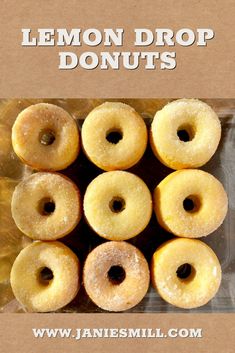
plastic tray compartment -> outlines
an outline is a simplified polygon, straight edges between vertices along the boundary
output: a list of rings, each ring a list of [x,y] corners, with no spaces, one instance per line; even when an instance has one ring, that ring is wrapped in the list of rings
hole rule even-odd
[[[222,126],[222,138],[218,149],[214,156],[202,169],[211,173],[222,182],[229,196],[229,208],[227,216],[221,227],[211,235],[201,239],[211,246],[219,258],[223,271],[221,287],[216,296],[205,306],[191,310],[178,309],[162,300],[151,286],[147,294],[140,304],[127,312],[235,312],[235,306],[235,174],[235,99],[210,99],[205,101],[218,113]],[[11,216],[10,206],[12,192],[19,181],[26,176],[31,174],[32,170],[20,162],[12,150],[11,141],[11,128],[19,112],[28,106],[43,101],[59,105],[68,111],[77,121],[80,129],[84,119],[93,108],[106,100],[99,99],[47,99],[35,100],[0,100],[0,234],[0,312],[25,312],[24,308],[15,300],[9,284],[9,274],[13,261],[19,252],[30,240],[17,229]],[[104,241],[89,228],[83,219],[76,229],[61,240],[73,250],[83,262],[89,252],[93,248]],[[172,171],[160,163],[154,156],[149,145],[143,158],[136,166],[128,170],[138,175],[147,183],[151,191],[167,175]],[[162,243],[173,236],[160,228],[153,213],[149,226],[142,233],[128,241],[141,249],[149,262],[156,248]],[[89,182],[102,171],[87,160],[82,152],[76,162],[62,172],[76,182],[83,194]],[[148,128],[156,111],[162,108],[169,100],[164,99],[126,99],[120,100],[134,107],[144,118]],[[82,286],[76,298],[68,305],[58,312],[104,312],[92,303],[87,296]]]

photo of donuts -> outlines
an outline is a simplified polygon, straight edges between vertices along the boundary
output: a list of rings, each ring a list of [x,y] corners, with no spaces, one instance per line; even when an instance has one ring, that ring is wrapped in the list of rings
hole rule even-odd
[[[58,312],[63,313],[138,312],[142,313],[183,312],[235,312],[235,243],[234,239],[235,223],[235,189],[234,185],[235,169],[235,99],[210,99],[183,98],[175,99],[0,99],[0,313]]]

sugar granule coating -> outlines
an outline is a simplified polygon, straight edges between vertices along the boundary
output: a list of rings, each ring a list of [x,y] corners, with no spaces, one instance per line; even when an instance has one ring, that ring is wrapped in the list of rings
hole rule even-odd
[[[100,168],[107,171],[116,170],[124,170],[129,168],[134,165],[140,160],[144,153],[147,145],[147,130],[143,119],[131,106],[118,102],[106,102],[92,110],[88,115],[85,120],[82,127],[82,143],[84,151],[89,159]],[[116,133],[120,136],[118,141],[110,142],[107,137],[111,133]]]
[[[11,208],[13,218],[17,226],[21,231],[32,239],[41,240],[55,240],[62,237],[71,232],[80,221],[82,214],[81,198],[79,190],[75,184],[68,178],[58,173],[38,172],[20,182],[16,187],[13,194]],[[53,208],[47,211],[47,207]]]
[[[131,308],[137,305],[143,298],[148,290],[150,277],[148,265],[146,260],[142,253],[134,246],[125,242],[119,242],[111,241],[100,245],[93,250],[88,256],[85,262],[83,273],[83,279],[86,292],[94,303],[101,308],[108,311],[123,311]],[[119,284],[113,284],[108,275],[109,270],[114,266],[121,266],[125,272],[125,279]]]
[[[80,141],[78,129],[75,120],[63,109],[56,105],[44,103],[40,103],[38,104],[32,105],[22,111],[17,117],[12,129],[12,144],[15,152],[22,161],[36,170],[51,171],[56,171],[64,169],[70,165],[77,158],[80,148]]]
[[[125,240],[135,236],[145,229],[150,220],[152,212],[152,200],[150,192],[147,186],[140,178],[133,174],[125,171],[113,171],[101,174],[97,177],[88,185],[84,198],[84,210],[85,216],[89,224],[97,234],[105,238],[111,240]],[[120,203],[120,210],[115,211],[112,206],[112,202],[116,203],[115,200]]]
[[[169,167],[176,170],[186,168],[196,168],[201,166],[208,162],[215,152],[218,146],[221,136],[221,127],[219,119],[217,115],[208,104],[196,99],[179,99],[168,104],[159,111],[158,110],[151,125],[150,140],[152,149],[157,158],[164,164]],[[187,141],[183,140],[176,134],[182,131],[188,135]]]
[[[199,307],[204,305],[210,301],[218,291],[221,281],[221,266],[213,250],[207,245],[201,241],[193,239],[185,239],[181,238],[168,241],[157,249],[153,256],[151,264],[151,277],[153,286],[155,287],[161,297],[169,303],[178,307],[188,309]],[[177,275],[177,271],[180,267],[186,264],[190,265],[192,269],[190,275],[186,278],[179,278]]]
[[[176,171],[170,174],[158,184],[154,191],[153,199],[155,212],[159,223],[163,228],[177,236],[184,237],[194,238],[206,236],[216,230],[223,222],[228,210],[228,202],[227,195],[221,183],[212,175],[201,170],[187,169]],[[193,208],[192,210],[185,209],[184,202],[188,200],[191,200]]]
[[[28,311],[35,312],[45,312],[54,311],[68,304],[76,295],[79,289],[79,273],[80,265],[77,256],[66,246],[59,242],[46,242],[36,241],[23,249],[17,257],[14,263],[11,271],[10,280],[12,289],[15,296],[20,303],[25,306]],[[54,277],[49,280],[44,280],[40,277],[43,269],[48,268],[52,273]]]

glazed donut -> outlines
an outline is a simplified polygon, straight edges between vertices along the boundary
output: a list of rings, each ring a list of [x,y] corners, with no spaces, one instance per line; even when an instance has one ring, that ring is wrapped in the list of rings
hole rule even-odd
[[[80,220],[82,212],[80,193],[76,185],[68,178],[62,175],[56,173],[38,172],[20,182],[16,187],[13,194],[11,208],[13,218],[17,226],[21,231],[32,239],[43,240],[54,240],[62,237],[69,233],[73,230]]]
[[[28,107],[19,114],[12,128],[12,143],[15,152],[22,161],[36,170],[53,171],[61,170],[66,168],[76,159],[79,152],[79,135],[77,126],[75,120],[63,109],[55,105],[44,103],[39,103]]]
[[[83,274],[83,278],[85,289],[89,297],[96,305],[105,310],[112,311],[123,311],[131,308],[138,304],[144,297],[149,287],[149,270],[147,262],[141,252],[135,247],[125,242],[118,242],[111,241],[102,244],[95,248],[88,256],[85,262]]]
[[[154,201],[154,208],[159,224],[168,231],[177,236],[184,237],[194,238],[206,236],[216,230],[222,223],[226,215],[228,207],[228,202],[226,193],[221,183],[215,177],[208,173],[201,170],[186,169],[173,172],[160,182],[160,184],[155,188],[153,197]]]
[[[168,104],[161,110],[157,112],[151,126],[150,141],[152,149],[157,158],[164,164],[172,169],[195,168],[200,167],[210,160],[217,148],[221,137],[221,126],[218,117],[211,107],[201,101],[194,99],[179,99]]]
[[[76,255],[66,246],[59,242],[46,242],[36,241],[23,249],[17,257],[12,268],[10,278],[11,286],[16,299],[30,311],[35,312],[45,312],[54,311],[68,304],[77,294],[79,287],[79,261]]]
[[[147,131],[145,123],[139,114],[131,107],[125,104],[116,102],[107,102],[97,107],[89,113],[82,126],[82,140],[83,148],[88,158],[96,165],[100,168],[107,171],[128,169],[139,161],[143,155],[147,145]]]
[[[102,237],[111,240],[125,240],[135,236],[145,229],[150,220],[152,212],[152,201],[150,192],[145,183],[140,178],[133,174],[125,171],[114,171],[112,172],[106,172],[96,177],[88,186],[84,198],[84,211],[87,221],[93,230]]]
[[[214,297],[219,288],[221,280],[221,269],[220,264],[215,254],[210,247],[201,241],[193,239],[187,239],[179,238],[167,242],[158,248],[153,256],[151,266],[151,276],[152,282],[161,297],[169,303],[175,306],[186,309],[195,308],[206,304]]]

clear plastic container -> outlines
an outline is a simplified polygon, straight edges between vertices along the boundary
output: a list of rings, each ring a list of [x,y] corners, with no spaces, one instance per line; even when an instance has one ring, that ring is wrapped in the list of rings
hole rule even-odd
[[[229,200],[229,208],[227,216],[221,227],[215,232],[201,240],[210,245],[217,255],[220,261],[223,273],[221,286],[219,291],[213,299],[205,306],[191,310],[179,309],[163,301],[151,286],[147,294],[140,304],[127,312],[235,312],[235,99],[210,99],[205,101],[218,113],[222,126],[222,138],[218,149],[213,157],[202,169],[212,174],[222,182],[228,194]],[[14,298],[9,281],[9,275],[12,264],[19,251],[31,241],[18,230],[13,221],[10,210],[11,196],[15,186],[20,180],[33,172],[30,168],[22,164],[13,152],[11,144],[11,128],[19,112],[29,105],[43,101],[59,105],[68,111],[77,121],[80,128],[85,117],[94,107],[105,101],[101,99],[65,99],[35,100],[0,100],[0,107],[0,312],[23,312],[27,311]],[[83,219],[76,229],[61,240],[77,254],[82,262],[90,250],[104,241],[90,229]],[[154,156],[149,146],[141,162],[128,170],[138,175],[146,182],[151,191],[167,175],[172,171],[160,163]],[[148,261],[158,246],[174,236],[161,229],[157,222],[154,213],[150,223],[142,233],[129,241],[140,249],[145,255]],[[77,183],[83,194],[88,183],[102,171],[95,166],[81,153],[76,162],[62,172]],[[143,116],[148,127],[156,111],[162,108],[169,100],[165,99],[126,99],[120,100],[132,106]],[[104,312],[93,304],[87,296],[82,286],[74,301],[58,312]]]

